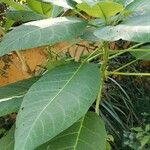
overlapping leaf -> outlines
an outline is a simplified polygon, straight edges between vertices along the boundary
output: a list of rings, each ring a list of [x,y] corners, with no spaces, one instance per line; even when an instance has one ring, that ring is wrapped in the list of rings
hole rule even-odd
[[[33,85],[25,96],[20,110],[17,118],[15,138],[16,143],[15,146],[15,150],[32,150],[38,146],[50,140],[61,132],[69,127],[83,116],[87,111],[96,98],[97,93],[99,89],[99,83],[100,79],[99,74],[99,70],[96,65],[90,64],[80,64],[73,63],[61,66],[60,66],[53,69],[48,72],[38,81]]]
[[[35,0],[27,0],[27,3],[30,8],[34,11],[41,14],[46,14],[44,15],[50,16],[52,11],[53,7],[51,4],[42,2]]]
[[[18,111],[21,105],[22,101],[23,98],[26,93],[32,84],[33,84],[40,78],[33,78],[26,80],[17,82],[17,83],[12,84],[2,87],[0,87],[0,117],[8,114],[14,112]]]
[[[74,9],[73,8],[75,5],[76,4],[74,0],[41,0],[44,2],[48,2],[58,6],[60,6],[64,8],[70,9]]]
[[[6,35],[0,44],[0,56],[9,53],[14,50],[19,50],[37,47],[47,45],[51,45],[61,41],[70,40],[81,34],[82,34],[82,32],[86,26],[87,23],[86,22],[81,20],[82,19],[72,18],[60,17],[58,18],[50,19],[46,19],[37,21],[33,21],[28,23],[26,23],[16,28],[12,31],[11,31],[7,34]]]
[[[93,112],[88,112],[84,117],[69,128],[59,135],[57,136],[49,142],[48,142],[45,144],[36,149],[37,150],[58,150],[62,149],[75,150],[105,150],[106,144],[106,133],[103,121],[101,119],[98,115]]]
[[[133,13],[138,13],[140,15],[146,13],[150,13],[150,0],[135,0],[132,2],[128,5],[127,4],[126,10],[129,10],[135,12]]]
[[[77,7],[81,10],[85,12],[89,15],[95,17],[103,18],[105,20],[109,17],[114,15],[123,10],[123,6],[120,4],[114,2],[110,2],[108,1],[106,2],[100,2],[92,6],[91,6],[86,3],[82,3],[77,5]]]
[[[24,22],[22,23],[36,20],[44,19],[48,18],[48,17],[44,15],[38,14],[32,11],[24,10],[26,11],[11,11],[6,13],[6,16],[7,18],[16,22]]]
[[[95,35],[100,39],[106,41],[115,41],[121,39],[130,41],[141,42],[150,42],[150,15],[139,15],[141,16],[131,17],[127,20],[120,24],[116,26],[108,26],[103,28],[96,31],[95,30]]]

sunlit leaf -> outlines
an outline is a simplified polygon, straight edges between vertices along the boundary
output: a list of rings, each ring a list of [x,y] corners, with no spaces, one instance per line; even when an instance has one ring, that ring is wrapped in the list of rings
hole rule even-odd
[[[46,3],[35,0],[27,0],[27,5],[34,11],[41,14],[46,14],[44,15],[50,16],[52,11],[53,7],[50,3]]]
[[[105,21],[108,17],[113,16],[119,12],[123,10],[123,6],[120,4],[114,2],[110,2],[108,1],[106,2],[100,2],[96,4],[93,6],[91,6],[86,3],[82,3],[77,5],[77,7],[81,10],[85,12],[89,15],[95,17],[103,18]]]

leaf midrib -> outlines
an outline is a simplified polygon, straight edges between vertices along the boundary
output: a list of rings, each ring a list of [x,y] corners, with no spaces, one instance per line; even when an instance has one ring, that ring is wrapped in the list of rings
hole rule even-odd
[[[62,88],[61,90],[60,88],[60,90],[52,99],[44,108],[41,112],[37,117],[35,121],[34,120],[33,124],[30,129],[28,133],[29,133],[27,136],[25,141],[28,141],[27,140],[36,122],[40,117],[44,111],[55,99],[65,88],[71,81],[79,71],[83,65],[85,63],[82,63],[70,78]],[[23,147],[23,150],[26,144],[26,142],[25,143]]]
[[[85,118],[86,117],[82,118],[80,126],[76,140],[74,147],[74,150],[76,150],[78,143],[81,132],[83,124]]]

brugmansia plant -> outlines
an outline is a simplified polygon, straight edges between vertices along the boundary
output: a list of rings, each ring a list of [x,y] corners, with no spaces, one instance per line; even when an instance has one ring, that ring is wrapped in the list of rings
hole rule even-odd
[[[106,80],[113,75],[130,75],[149,76],[149,73],[123,72],[119,71],[134,62],[130,62],[112,72],[109,68],[109,61],[124,53],[129,52],[136,57],[136,61],[141,59],[150,60],[150,50],[148,46],[143,47],[143,44],[150,42],[150,0],[136,0],[128,1],[118,0],[114,1],[102,0],[60,0],[27,0],[22,4],[16,2],[12,0],[0,0],[5,3],[11,8],[5,13],[6,18],[5,27],[8,30],[0,44],[0,56],[16,51],[18,54],[20,50],[45,46],[50,48],[53,45],[59,42],[68,41],[75,43],[85,40],[91,42],[96,42],[99,47],[90,53],[81,56],[78,62],[66,58],[44,71],[40,76],[19,82],[6,86],[0,88],[0,117],[14,112],[18,112],[15,125],[10,130],[7,135],[0,140],[0,150],[56,150],[103,150],[108,149],[106,139],[106,133],[103,121],[100,117],[100,113],[99,106]],[[120,40],[120,39],[133,42],[133,46],[124,50],[111,50],[109,46],[109,42]],[[95,111],[88,111],[91,106],[95,107]],[[17,22],[19,26],[13,28],[13,25]]]

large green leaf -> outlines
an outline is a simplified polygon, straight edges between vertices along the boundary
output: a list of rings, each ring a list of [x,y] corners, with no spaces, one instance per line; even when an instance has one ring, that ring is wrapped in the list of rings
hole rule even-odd
[[[5,136],[4,134],[4,137],[0,139],[0,150],[14,150],[14,138],[15,124],[6,134]]]
[[[105,1],[107,2],[100,2],[96,4],[93,6],[91,6],[86,3],[82,3],[77,5],[77,7],[81,10],[85,12],[89,15],[95,17],[99,17],[105,19],[106,19],[111,16],[113,16],[119,12],[123,10],[123,6],[120,4],[113,2]]]
[[[0,56],[1,56],[10,52],[14,50],[19,50],[37,47],[47,45],[54,44],[58,42],[66,40],[70,40],[81,34],[82,34],[83,29],[85,28],[87,23],[86,22],[76,18],[72,18],[60,17],[59,18],[49,19],[47,19],[26,23],[20,26],[15,28],[15,29],[7,34],[6,35],[0,44]]]
[[[57,136],[49,142],[43,145],[36,149],[37,150],[58,150],[62,149],[73,150],[105,150],[106,144],[106,133],[103,121],[102,120],[98,115],[93,112],[88,112],[84,117],[69,128],[59,135]]]
[[[109,41],[115,41],[121,39],[130,41],[141,42],[150,42],[150,15],[139,15],[141,16],[131,17],[130,18],[119,25],[115,26],[109,26],[102,28],[104,29],[100,29],[96,31],[95,30],[95,34],[100,40]]]
[[[128,5],[127,4],[126,10],[129,10],[134,12],[135,14],[135,12],[139,14],[139,15],[142,14],[150,12],[150,0],[135,0],[132,2]]]
[[[12,84],[2,87],[0,87],[0,117],[8,114],[14,112],[18,111],[20,107],[24,96],[27,92],[31,85],[32,85],[40,78],[31,78],[31,79],[20,81],[16,83]]]
[[[53,7],[51,4],[38,1],[39,0],[27,0],[27,3],[29,7],[33,10],[38,13],[43,14],[50,16],[52,11]]]
[[[35,12],[26,10],[27,11],[12,11],[6,12],[6,16],[7,18],[16,22],[27,22],[37,20],[49,18],[47,16],[36,13]]]
[[[17,127],[15,135],[15,139],[16,143],[15,146],[15,150],[32,150],[38,146],[50,140],[61,132],[69,127],[83,116],[87,111],[94,101],[98,92],[99,88],[100,79],[99,74],[99,70],[97,65],[91,64],[80,64],[72,63],[65,65],[59,66],[49,71],[38,81],[33,85],[25,96],[20,110],[17,119],[16,125]]]
[[[87,150],[92,150],[90,149],[97,150],[105,150],[106,144],[106,132],[103,120],[93,112],[88,112],[84,117],[75,123],[70,127],[48,142],[44,144],[37,148],[35,149],[38,150],[59,150],[64,148],[71,150],[83,150],[83,148]],[[14,137],[15,127],[13,126],[7,134],[7,135],[0,140],[0,146],[1,144],[0,150],[14,150]]]

